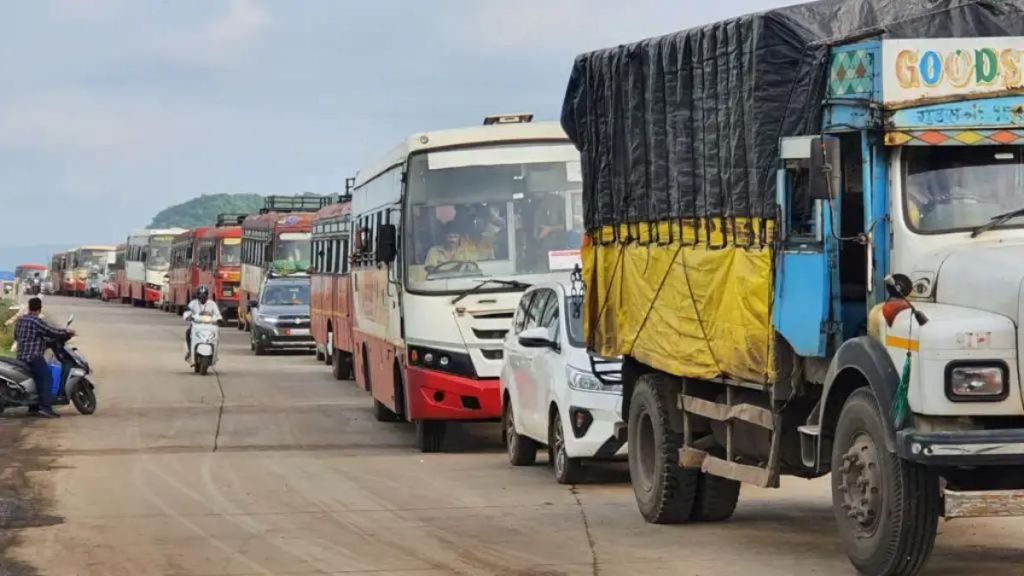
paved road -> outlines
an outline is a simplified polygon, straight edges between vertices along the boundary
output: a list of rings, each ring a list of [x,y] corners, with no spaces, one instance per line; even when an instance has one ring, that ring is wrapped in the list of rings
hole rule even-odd
[[[17,410],[0,419],[0,574],[103,575],[509,574],[516,575],[595,574],[609,575],[852,574],[834,535],[826,482],[790,480],[777,492],[745,488],[736,517],[725,524],[662,527],[643,524],[621,466],[601,467],[589,483],[570,489],[555,484],[546,466],[512,470],[500,446],[497,427],[488,425],[460,429],[446,454],[422,455],[414,451],[411,427],[373,422],[369,399],[350,383],[332,381],[326,368],[307,356],[253,357],[243,335],[230,328],[222,332],[225,344],[217,376],[195,377],[180,358],[183,323],[163,312],[50,297],[49,312],[55,318],[75,312],[80,346],[94,364],[100,385],[98,414],[83,418],[66,407],[61,421],[30,420]],[[1024,521],[962,521],[944,525],[927,574],[1024,574]]]

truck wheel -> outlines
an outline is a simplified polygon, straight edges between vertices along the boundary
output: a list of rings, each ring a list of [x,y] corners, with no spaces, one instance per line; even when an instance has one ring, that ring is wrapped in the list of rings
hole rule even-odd
[[[912,576],[918,573],[931,553],[936,535],[940,502],[938,476],[926,468],[900,459],[886,449],[882,412],[872,391],[867,387],[854,392],[845,403],[838,420],[832,454],[832,480],[833,508],[842,542],[853,565],[863,574],[875,576]]]
[[[557,410],[552,410],[549,426],[549,458],[554,470],[556,481],[560,484],[576,484],[580,482],[584,473],[580,458],[573,458],[569,457],[566,450],[564,429],[561,417]]]
[[[529,466],[535,463],[539,445],[535,440],[518,434],[515,429],[515,422],[511,400],[505,403],[503,414],[503,424],[504,438],[510,462],[513,466]]]
[[[716,522],[729,519],[733,514],[737,504],[741,486],[740,482],[708,474],[702,473],[699,480],[692,520],[710,522]]]
[[[416,422],[416,445],[417,449],[424,453],[435,453],[441,451],[446,430],[446,423],[443,421],[425,421],[421,420]]]
[[[679,452],[683,440],[682,435],[673,431],[669,416],[670,405],[657,390],[662,386],[670,386],[674,383],[670,377],[659,374],[647,374],[638,379],[630,403],[628,426],[628,458],[632,484],[640,512],[648,522],[659,524],[683,523],[690,520],[694,506],[700,474],[697,470],[682,469],[679,465]]]

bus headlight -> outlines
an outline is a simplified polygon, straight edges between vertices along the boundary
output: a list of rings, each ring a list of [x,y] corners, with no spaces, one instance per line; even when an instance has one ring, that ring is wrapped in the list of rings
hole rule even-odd
[[[951,363],[946,370],[946,389],[948,398],[954,402],[977,401],[996,401],[1005,399],[1008,395],[1008,370],[1005,364],[999,363],[992,363],[973,362],[969,363]]]

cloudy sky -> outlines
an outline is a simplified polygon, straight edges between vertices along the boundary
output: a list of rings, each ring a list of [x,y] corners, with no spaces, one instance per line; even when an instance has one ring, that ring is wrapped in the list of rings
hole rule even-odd
[[[323,0],[0,0],[0,250],[18,244],[73,244],[120,241],[130,229],[145,226],[159,209],[202,194],[337,192],[345,178],[410,132],[478,123],[488,113],[532,110],[540,119],[556,119],[572,58],[581,51],[676,30],[729,16],[788,3],[793,0]]]

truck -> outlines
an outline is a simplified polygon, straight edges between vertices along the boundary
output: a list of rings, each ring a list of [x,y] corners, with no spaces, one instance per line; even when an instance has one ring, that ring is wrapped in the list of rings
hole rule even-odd
[[[577,56],[562,108],[562,125],[580,151],[586,234],[582,253],[585,299],[579,310],[593,358],[623,357],[620,439],[627,440],[631,481],[640,512],[649,523],[720,522],[733,515],[742,483],[778,488],[782,476],[831,477],[832,506],[840,539],[853,566],[865,575],[918,574],[933,549],[938,519],[1024,515],[1024,398],[1020,373],[1024,219],[1024,1],[978,0],[960,2],[853,0],[818,2],[773,10]]]

